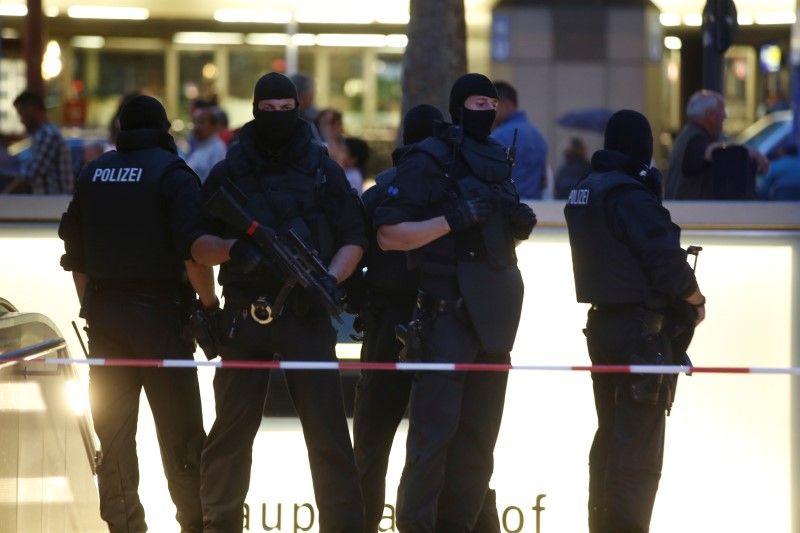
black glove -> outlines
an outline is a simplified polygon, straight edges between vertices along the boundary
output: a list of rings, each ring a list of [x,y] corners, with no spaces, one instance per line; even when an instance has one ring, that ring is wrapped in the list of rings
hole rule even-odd
[[[201,348],[208,359],[211,360],[219,354],[220,337],[219,333],[222,314],[218,300],[212,308],[204,308],[201,302],[198,300],[192,313],[189,320],[189,329],[192,336]]]
[[[527,204],[520,202],[517,205],[511,217],[512,235],[514,239],[522,241],[523,240],[527,240],[537,223],[537,218],[534,212]]]
[[[267,263],[264,254],[252,243],[245,239],[238,239],[232,246],[229,251],[230,259],[239,265],[243,273],[249,273],[256,269],[259,265]]]
[[[460,231],[482,223],[486,220],[493,210],[491,203],[484,198],[478,197],[476,198],[464,199],[460,201],[458,205],[450,211],[446,212],[444,216],[452,232]]]
[[[329,274],[320,278],[319,281],[323,288],[332,298],[335,304],[341,308],[346,303],[346,291],[338,285],[335,277]]]

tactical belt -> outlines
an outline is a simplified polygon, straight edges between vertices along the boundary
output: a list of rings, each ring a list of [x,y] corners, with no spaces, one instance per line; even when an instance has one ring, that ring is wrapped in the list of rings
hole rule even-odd
[[[179,281],[175,280],[98,280],[92,279],[90,282],[93,290],[99,292],[114,292],[145,296],[165,298],[171,299],[180,297],[189,292]]]
[[[660,332],[664,321],[664,313],[649,309],[639,303],[633,304],[592,305],[591,310],[595,312],[612,314],[626,314],[642,321],[644,326],[645,332],[649,334],[655,334]]]
[[[435,314],[456,313],[462,313],[465,311],[463,298],[454,299],[454,300],[441,299],[419,290],[417,295],[416,306],[418,309],[430,312]]]
[[[302,294],[302,288],[298,290],[292,290],[282,305],[275,306],[280,287],[273,290],[261,291],[243,291],[225,286],[223,293],[225,300],[225,306],[240,309],[244,308],[249,310],[252,319],[265,326],[287,309],[297,317],[313,314],[324,313],[324,307]]]

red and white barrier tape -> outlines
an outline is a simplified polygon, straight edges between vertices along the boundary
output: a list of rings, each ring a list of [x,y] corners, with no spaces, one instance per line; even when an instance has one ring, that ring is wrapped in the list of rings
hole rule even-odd
[[[196,368],[250,369],[255,370],[275,369],[290,370],[367,370],[390,371],[495,372],[520,371],[548,371],[635,374],[673,374],[690,373],[800,375],[800,367],[730,367],[663,365],[553,365],[450,363],[357,362],[295,361],[225,360],[199,361],[183,359],[144,359],[92,358],[86,359],[74,358],[46,358],[42,361],[47,364],[62,365],[74,364],[79,365],[114,367]]]

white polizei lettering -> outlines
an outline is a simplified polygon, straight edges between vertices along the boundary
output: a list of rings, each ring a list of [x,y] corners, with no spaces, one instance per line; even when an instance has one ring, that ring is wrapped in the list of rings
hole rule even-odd
[[[570,193],[568,197],[568,205],[587,205],[589,201],[590,189],[573,189]]]
[[[119,168],[96,168],[92,177],[92,181],[95,182],[99,179],[103,182],[140,182],[144,170],[140,167],[123,167]]]

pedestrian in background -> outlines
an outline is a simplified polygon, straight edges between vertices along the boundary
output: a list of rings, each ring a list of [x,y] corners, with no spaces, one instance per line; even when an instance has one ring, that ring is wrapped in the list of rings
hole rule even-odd
[[[669,159],[665,188],[665,199],[688,200],[708,199],[712,197],[712,155],[715,150],[726,147],[727,143],[723,136],[723,125],[727,115],[723,96],[716,91],[702,90],[692,94],[687,104],[687,122],[676,138]],[[748,148],[749,155],[756,163],[758,172],[764,174],[770,165],[761,153],[754,149]]]
[[[587,175],[591,170],[591,166],[587,154],[587,149],[585,144],[581,138],[577,137],[571,137],[567,142],[563,152],[563,161],[556,173],[554,199],[567,199],[569,193],[578,181]]]
[[[526,113],[518,108],[518,99],[516,89],[508,83],[503,81],[495,81],[495,85],[499,98],[494,126],[491,137],[509,149],[516,138],[515,150],[516,152],[512,175],[520,197],[524,199],[541,199],[546,186],[547,166],[547,144],[540,132],[528,119]]]
[[[201,182],[205,182],[212,168],[220,161],[224,160],[227,150],[226,145],[218,134],[220,128],[219,117],[213,105],[196,105],[192,117],[192,135],[195,142],[185,162],[198,174]]]
[[[16,97],[13,104],[26,131],[31,137],[31,156],[22,166],[20,175],[14,176],[7,183],[0,193],[17,192],[29,192],[35,194],[72,194],[75,178],[69,148],[55,125],[48,120],[45,104],[41,96],[31,91],[24,91]]]

